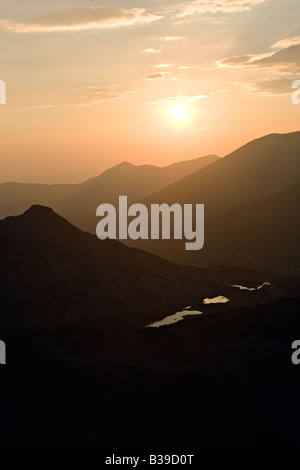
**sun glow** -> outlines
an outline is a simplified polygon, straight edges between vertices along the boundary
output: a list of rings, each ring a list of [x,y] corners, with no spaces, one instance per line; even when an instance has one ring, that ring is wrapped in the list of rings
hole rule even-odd
[[[171,109],[171,115],[174,120],[179,122],[182,121],[183,121],[188,117],[189,113],[188,107],[185,104],[181,103],[176,103]]]

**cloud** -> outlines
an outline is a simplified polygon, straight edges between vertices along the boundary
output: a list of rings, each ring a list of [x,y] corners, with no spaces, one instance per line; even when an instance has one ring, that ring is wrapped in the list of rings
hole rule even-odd
[[[266,2],[266,0],[197,0],[184,3],[181,12],[176,16],[180,17],[184,17],[192,15],[199,15],[203,14],[210,13],[214,14],[219,12],[224,13],[235,13],[239,12],[248,11],[253,7],[262,4]]]
[[[223,59],[216,62],[217,66],[220,67],[238,67],[251,66],[253,63],[270,56],[274,55],[274,53],[270,52],[272,53],[258,54],[250,54],[242,56],[236,56]]]
[[[257,55],[253,54],[228,58],[216,62],[218,67],[225,67],[236,68],[240,70],[252,70],[257,76],[257,72],[269,75],[267,78],[255,78],[246,82],[237,82],[234,84],[242,88],[246,94],[258,94],[263,96],[270,95],[292,94],[292,84],[296,77],[300,72],[300,44],[296,44],[295,37],[276,42],[272,48],[279,47],[285,45],[289,45],[288,47],[275,51]]]
[[[179,69],[182,70],[197,68],[199,67],[196,65],[191,65],[189,66],[180,66]]]
[[[150,80],[160,80],[164,78],[165,78],[166,73],[167,74],[171,72],[161,72],[157,73],[153,73],[145,77],[145,79]]]
[[[253,68],[263,68],[267,67],[280,68],[289,68],[289,72],[294,72],[300,69],[300,45],[295,45],[279,51],[273,53],[269,53],[258,55],[248,55],[229,58],[224,59],[217,62],[217,66],[222,67],[230,67]]]
[[[158,64],[154,67],[159,68],[164,68],[173,67],[173,65],[171,64]]]
[[[143,53],[151,54],[158,53],[162,51],[162,49],[158,49],[148,48],[146,49],[145,50],[144,48]]]
[[[300,36],[295,36],[297,37],[287,38],[286,38],[275,43],[272,47],[273,48],[278,48],[280,49],[289,47],[295,45],[299,45],[300,43]]]
[[[227,125],[220,125],[204,127],[199,128],[185,129],[184,132],[191,132],[189,133],[196,132],[201,132],[214,131],[220,129],[235,131],[243,129],[246,129],[252,126],[244,126],[239,127],[231,125],[225,124]]]
[[[150,104],[161,104],[173,102],[189,102],[207,98],[207,96],[202,94],[197,94],[199,95],[189,95],[177,96],[173,96],[169,97],[161,98],[153,102],[148,103]]]
[[[290,95],[292,92],[292,86],[293,80],[290,78],[286,78],[273,77],[265,79],[252,82],[242,83],[237,83],[246,89],[250,93],[254,93],[252,92],[258,93],[262,95],[277,95],[286,94]]]
[[[43,32],[81,31],[124,26],[148,23],[161,19],[163,17],[151,13],[147,13],[145,9],[138,8],[130,9],[108,9],[100,7],[90,7],[64,11],[48,14],[22,21],[0,20],[0,26],[11,31],[20,33]]]
[[[288,67],[293,67],[296,69],[300,69],[300,45],[295,45],[279,51],[273,54],[261,59],[253,61],[252,65],[256,67],[267,67],[271,66]]]
[[[119,84],[115,84],[105,87],[100,87],[91,85],[85,88],[81,89],[82,93],[75,101],[75,106],[89,106],[97,104],[104,101],[122,101],[127,98],[129,94],[136,93],[140,90],[129,87],[124,86]]]
[[[119,84],[112,84],[112,85],[104,87],[92,85],[75,87],[66,89],[57,90],[54,96],[52,91],[46,92],[47,98],[42,101],[38,93],[37,98],[33,98],[31,103],[25,101],[17,103],[13,103],[13,105],[26,108],[35,109],[66,108],[83,107],[96,105],[102,102],[117,101],[123,101],[127,99],[131,93],[139,93],[139,90],[131,87]]]
[[[23,106],[26,108],[33,109],[51,109],[55,107],[53,104],[39,104],[35,105],[27,105]]]
[[[159,38],[166,41],[177,41],[185,39],[185,37],[181,36],[167,36]]]

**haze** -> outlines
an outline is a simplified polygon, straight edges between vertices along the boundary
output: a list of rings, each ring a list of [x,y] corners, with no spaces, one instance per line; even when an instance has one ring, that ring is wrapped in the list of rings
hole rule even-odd
[[[300,107],[291,104],[292,84],[300,75],[299,0],[233,0],[177,2],[173,1],[67,0],[29,0],[23,1],[7,0],[1,3],[0,36],[1,45],[0,77],[7,85],[7,105],[0,105],[1,181],[34,181],[46,183],[83,181],[124,160],[137,164],[149,163],[165,167],[172,162],[214,153],[223,156],[254,138],[274,132],[284,133],[297,130]],[[188,114],[185,119],[172,119],[172,108],[178,103],[187,107]]]

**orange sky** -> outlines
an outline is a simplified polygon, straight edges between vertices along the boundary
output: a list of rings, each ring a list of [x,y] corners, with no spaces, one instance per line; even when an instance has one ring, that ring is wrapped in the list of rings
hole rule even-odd
[[[300,29],[297,23],[299,0],[222,0],[181,2],[169,1],[117,1],[49,0],[42,2],[10,0],[1,5],[0,34],[1,45],[0,77],[7,85],[7,105],[0,105],[0,181],[77,182],[98,174],[123,160],[137,164],[150,163],[163,166],[176,161],[214,153],[223,156],[250,140],[272,132],[288,132],[299,130],[300,107],[292,104],[292,82],[300,78]],[[177,122],[171,117],[171,109],[177,103],[184,103],[189,113],[185,120]]]

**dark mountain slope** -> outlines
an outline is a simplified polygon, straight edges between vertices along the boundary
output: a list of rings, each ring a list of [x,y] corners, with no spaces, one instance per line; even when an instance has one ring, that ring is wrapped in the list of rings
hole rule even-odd
[[[182,267],[112,241],[101,242],[95,237],[78,230],[48,208],[35,206],[23,215],[0,221],[0,338],[7,343],[7,365],[1,368],[0,387],[1,416],[0,449],[100,449],[106,451],[159,449],[159,452],[192,453],[203,449],[299,449],[299,376],[297,368],[291,362],[291,345],[299,330],[299,300],[290,298],[269,302],[285,294],[275,279],[244,270],[219,268],[210,270]],[[142,327],[149,322],[188,306],[203,311],[203,316],[188,318],[179,324],[157,329]],[[229,296],[230,302],[224,305],[202,305],[203,298],[221,294]],[[240,291],[229,284],[256,285],[269,280],[271,284],[256,292]]]
[[[300,132],[281,135],[274,134],[255,140],[240,148],[234,152],[203,169],[196,172],[143,200],[143,203],[149,205],[153,203],[179,203],[206,204],[206,217],[211,217],[242,203],[252,201],[268,195],[274,194],[300,183]]]
[[[101,324],[110,329],[117,328],[126,329],[142,326],[156,319],[175,313],[178,309],[209,295],[218,295],[221,284],[229,285],[233,282],[252,279],[256,284],[265,279],[264,275],[238,270],[206,271],[178,266],[152,255],[127,247],[116,241],[100,241],[94,236],[82,232],[49,209],[41,206],[33,206],[23,216],[11,217],[0,221],[0,294],[1,312],[0,321],[3,327],[18,328],[25,326],[58,326],[89,323]]]
[[[300,257],[299,252],[300,228],[299,213],[300,191],[300,184],[279,193],[239,205],[217,216],[205,219],[205,244],[203,250],[191,252],[185,251],[184,242],[171,240],[147,241],[134,242],[134,246],[151,252],[173,261],[184,264],[203,267],[208,267],[220,265],[237,266],[260,270],[264,272],[286,275],[300,275],[299,265]]]

